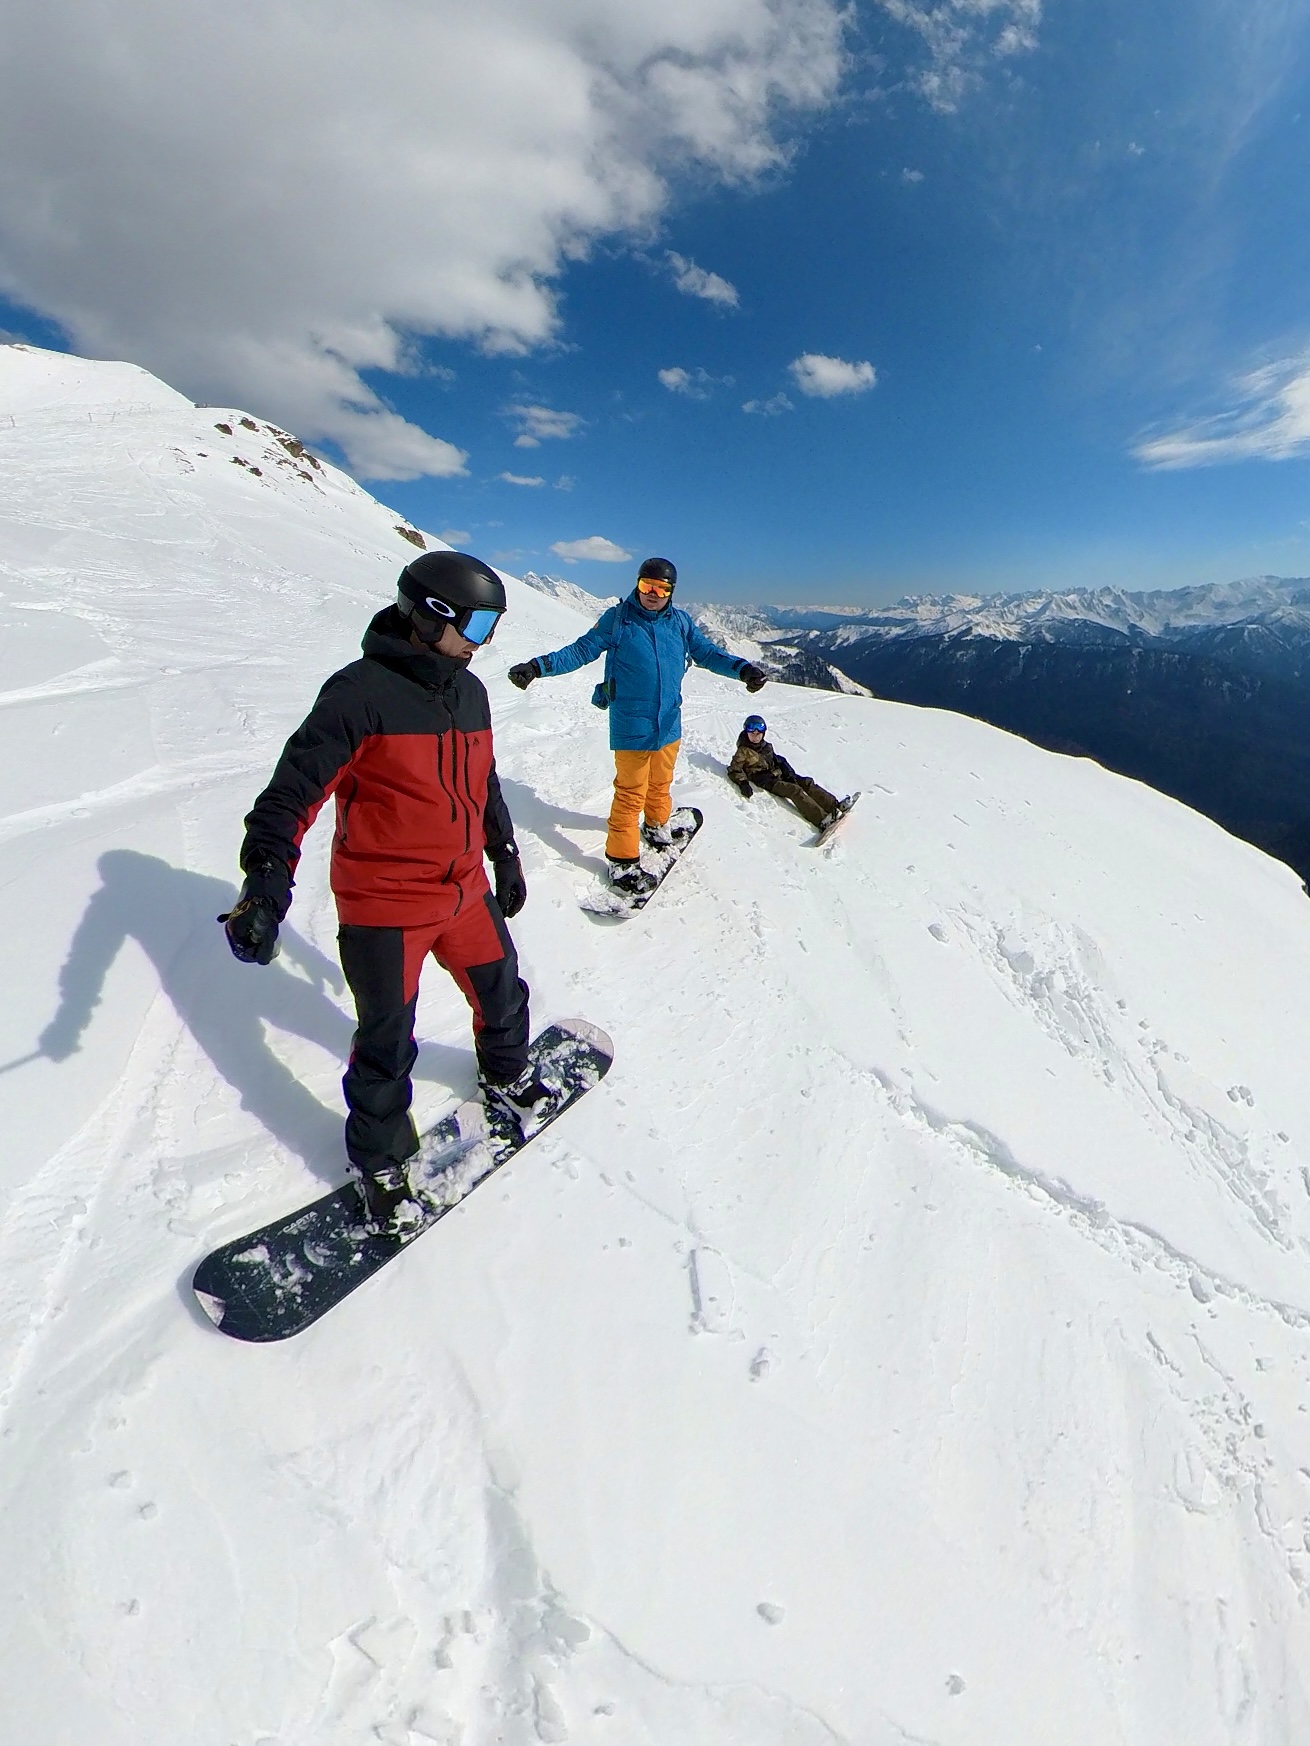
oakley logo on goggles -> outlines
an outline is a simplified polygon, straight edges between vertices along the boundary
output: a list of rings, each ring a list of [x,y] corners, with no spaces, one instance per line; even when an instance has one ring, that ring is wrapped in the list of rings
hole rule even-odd
[[[468,641],[479,646],[491,641],[502,613],[494,608],[476,608],[458,609],[435,597],[426,597],[422,607],[414,606],[412,616],[450,623]]]

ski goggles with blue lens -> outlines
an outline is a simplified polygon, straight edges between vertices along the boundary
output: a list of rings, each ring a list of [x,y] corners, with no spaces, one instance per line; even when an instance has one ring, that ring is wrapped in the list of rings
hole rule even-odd
[[[492,608],[455,608],[436,597],[425,597],[422,605],[402,601],[402,607],[407,607],[409,616],[424,639],[437,641],[445,624],[450,623],[460,635],[476,646],[482,646],[492,639],[503,611]],[[436,632],[430,639],[425,632]]]
[[[742,730],[748,734],[757,732],[763,734],[766,730],[766,723],[763,718],[757,715],[747,717]]]

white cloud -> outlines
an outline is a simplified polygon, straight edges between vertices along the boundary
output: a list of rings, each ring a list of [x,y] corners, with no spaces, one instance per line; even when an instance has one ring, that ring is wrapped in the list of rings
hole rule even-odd
[[[739,304],[739,293],[733,285],[718,274],[705,270],[692,261],[670,250],[666,257],[678,288],[685,294],[708,301],[721,308],[737,308]]]
[[[334,431],[324,433],[338,443],[347,456],[351,468],[365,478],[377,480],[410,480],[424,476],[443,477],[466,475],[467,453],[444,440],[434,437],[392,411],[381,409],[381,403],[368,399],[354,406],[343,402],[338,409]]]
[[[868,361],[852,362],[820,354],[804,354],[791,362],[788,367],[798,389],[807,396],[825,398],[865,392],[875,386],[877,378],[874,366]]]
[[[971,86],[977,83],[981,69],[989,59],[1004,58],[1035,49],[1044,0],[935,0],[927,5],[920,0],[876,0],[883,10],[922,38],[929,52],[929,65],[912,82],[932,106],[943,113],[955,110]]]
[[[715,377],[701,367],[691,371],[681,367],[672,367],[658,371],[658,380],[668,391],[701,401],[709,398],[716,386],[731,385],[733,377]]]
[[[907,167],[902,169],[901,180],[908,184],[918,184],[924,180],[924,173],[917,169]]]
[[[743,404],[742,409],[743,413],[766,417],[774,417],[794,409],[793,404],[785,392],[779,392],[767,399],[752,399]]]
[[[515,438],[515,447],[536,449],[542,440],[566,440],[575,435],[585,422],[579,414],[559,411],[538,404],[520,404],[509,407],[507,413],[521,424],[520,434]]]
[[[671,392],[690,393],[694,386],[692,375],[684,367],[671,367],[658,371],[658,379],[663,386]]]
[[[524,476],[505,471],[498,475],[499,480],[519,487],[544,487],[545,479],[540,476]]]
[[[571,491],[574,487],[576,483],[575,477],[567,475],[561,475],[556,480],[554,486],[555,490]]]
[[[553,553],[568,562],[589,561],[614,563],[631,561],[633,554],[598,534],[580,540],[555,542],[550,548]]]
[[[409,369],[415,336],[439,335],[503,353],[524,352],[557,334],[556,277],[600,237],[649,235],[669,206],[669,171],[690,166],[719,183],[741,183],[787,161],[778,122],[833,101],[843,74],[847,8],[838,0],[486,0],[374,0],[366,7],[326,0],[315,6],[161,6],[142,0],[80,9],[75,30],[65,8],[36,0],[9,0],[0,76],[0,292],[61,324],[79,351],[141,362],[199,400],[245,405],[309,440],[336,440],[358,472],[393,477],[460,472],[463,451],[417,429],[388,408],[362,374]]]
[[[1133,447],[1134,456],[1153,469],[1174,470],[1249,459],[1281,460],[1310,453],[1310,350],[1296,357],[1266,365],[1239,378],[1233,388],[1234,407],[1218,414],[1194,420],[1164,435],[1144,439]]]
[[[447,529],[442,531],[438,537],[447,545],[456,549],[463,549],[471,537],[469,530]]]

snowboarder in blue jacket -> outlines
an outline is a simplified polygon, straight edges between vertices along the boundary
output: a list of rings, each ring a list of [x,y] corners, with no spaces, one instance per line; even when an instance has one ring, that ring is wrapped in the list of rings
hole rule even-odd
[[[611,880],[617,888],[639,895],[655,883],[640,867],[641,841],[664,847],[671,841],[671,784],[681,738],[682,681],[687,668],[694,663],[726,677],[740,678],[753,693],[767,682],[761,669],[711,643],[686,612],[671,605],[678,573],[668,559],[649,558],[641,564],[633,593],[603,614],[591,630],[566,647],[510,668],[510,681],[523,690],[536,679],[570,673],[606,655],[605,675],[592,697],[599,708],[607,709],[616,769],[606,848]]]

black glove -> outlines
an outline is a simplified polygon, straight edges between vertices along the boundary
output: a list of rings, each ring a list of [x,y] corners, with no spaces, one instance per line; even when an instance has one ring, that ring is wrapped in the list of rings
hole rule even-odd
[[[272,899],[248,897],[243,891],[232,911],[217,918],[224,925],[227,941],[235,958],[244,963],[269,964],[279,952],[278,938],[279,919]]]
[[[526,901],[527,893],[526,879],[516,846],[512,842],[501,846],[493,854],[495,893],[498,906],[506,919],[511,919],[521,911]]]
[[[767,681],[767,676],[761,669],[750,663],[744,663],[739,670],[739,676],[745,684],[748,691],[753,694],[763,688]]]
[[[508,677],[511,683],[521,690],[526,690],[531,683],[542,676],[541,670],[536,660],[534,659],[510,667],[508,671]]]
[[[223,924],[230,949],[239,961],[268,965],[278,953],[278,928],[290,904],[291,877],[287,866],[264,853],[252,859],[236,903],[230,912],[216,919]]]
[[[739,791],[743,798],[751,798],[753,791],[752,785],[749,781],[743,780],[736,783]]]

